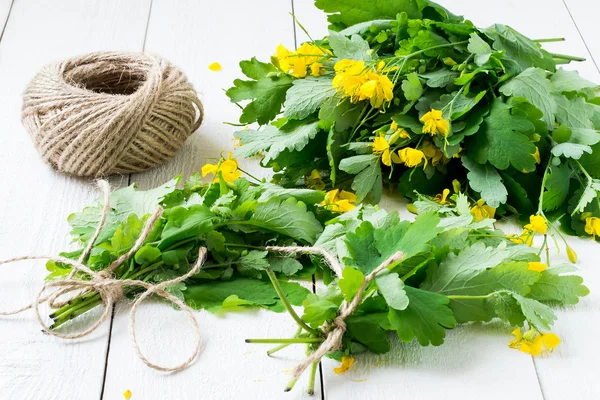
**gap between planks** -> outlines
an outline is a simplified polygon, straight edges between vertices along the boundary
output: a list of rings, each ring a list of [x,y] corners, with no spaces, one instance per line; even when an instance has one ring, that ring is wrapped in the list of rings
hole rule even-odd
[[[564,5],[568,13],[570,18],[574,25],[589,55],[589,56],[597,71],[600,73],[600,69],[587,43],[573,15],[570,10],[568,5],[565,0],[561,0]]]

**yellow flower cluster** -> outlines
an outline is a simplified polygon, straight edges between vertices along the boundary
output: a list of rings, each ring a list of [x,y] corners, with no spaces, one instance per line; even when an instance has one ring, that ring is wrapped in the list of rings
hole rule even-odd
[[[322,76],[325,72],[322,62],[327,59],[333,54],[330,51],[308,43],[304,43],[294,52],[289,50],[281,44],[276,48],[276,52],[274,56],[277,60],[280,68],[285,72],[295,77],[300,78],[306,77],[308,73],[315,77]]]
[[[548,351],[551,351],[561,343],[560,339],[556,334],[549,332],[543,333],[533,329],[528,330],[524,333],[522,333],[520,328],[516,328],[512,333],[516,338],[509,343],[509,348],[514,348],[526,353],[536,356]]]
[[[356,206],[355,204],[357,199],[356,195],[350,192],[338,189],[334,189],[326,193],[324,200],[321,204],[333,212],[345,212],[353,210]]]
[[[547,232],[547,222],[545,218],[541,215],[530,215],[530,223],[525,225],[522,234],[517,237],[513,237],[510,239],[513,243],[520,244],[526,244],[531,247],[533,243],[533,238],[536,233],[545,235]]]
[[[437,194],[433,199],[433,201],[438,203],[442,205],[445,205],[447,202],[447,197],[449,196],[450,192],[450,190],[448,189],[443,189],[442,193],[441,194]]]
[[[431,134],[432,136],[437,135],[445,136],[448,135],[449,129],[449,121],[443,118],[443,114],[441,110],[432,109],[421,117],[421,121],[424,125],[421,132]]]
[[[385,64],[382,60],[375,70],[372,66],[366,66],[364,61],[342,59],[335,64],[334,69],[336,74],[333,80],[333,86],[339,90],[344,97],[349,97],[352,103],[356,103],[360,101],[369,99],[372,107],[377,108],[381,107],[384,102],[390,102],[393,98],[393,92],[394,84],[382,71]]]
[[[223,178],[226,182],[230,182],[234,181],[239,178],[243,174],[238,169],[238,165],[237,160],[231,158],[232,154],[230,151],[226,159],[222,159],[216,164],[205,164],[201,170],[203,178],[209,174],[213,174],[214,178],[213,182],[218,181],[219,172]]]

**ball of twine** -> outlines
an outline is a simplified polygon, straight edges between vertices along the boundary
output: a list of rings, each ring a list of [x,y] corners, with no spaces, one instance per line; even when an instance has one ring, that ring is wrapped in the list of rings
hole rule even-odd
[[[44,160],[61,172],[77,176],[103,176],[118,173],[129,173],[142,171],[164,163],[173,156],[186,140],[202,123],[203,107],[193,87],[181,70],[159,56],[143,53],[97,52],[72,58],[58,63],[47,65],[34,77],[25,90],[22,111],[22,123],[31,135],[34,143]]]

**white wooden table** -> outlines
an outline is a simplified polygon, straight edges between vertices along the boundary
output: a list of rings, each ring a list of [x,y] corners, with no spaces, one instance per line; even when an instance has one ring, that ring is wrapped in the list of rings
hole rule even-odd
[[[202,96],[206,112],[205,123],[170,163],[153,171],[113,178],[114,187],[135,183],[142,188],[153,187],[180,173],[187,176],[223,150],[231,149],[233,128],[222,122],[236,120],[240,111],[222,92],[240,75],[237,62],[255,55],[266,60],[280,42],[291,49],[306,39],[301,30],[293,28],[292,11],[315,38],[326,34],[326,17],[307,0],[0,0],[0,259],[23,254],[55,254],[68,245],[66,216],[88,204],[98,195],[88,182],[59,175],[51,171],[39,158],[20,122],[21,95],[27,82],[43,64],[77,54],[97,50],[142,50],[159,53],[183,68]],[[305,399],[305,379],[288,395],[282,392],[291,368],[303,357],[303,348],[290,348],[274,358],[266,357],[264,346],[244,344],[246,337],[282,337],[296,330],[289,316],[265,311],[221,316],[197,312],[202,329],[203,352],[191,368],[170,376],[148,368],[134,355],[127,332],[128,305],[119,306],[111,323],[106,323],[91,336],[73,343],[42,335],[32,312],[0,320],[0,399],[122,399],[124,390],[131,390],[133,399]],[[330,360],[322,362],[314,398],[332,399],[547,399],[600,399],[600,347],[597,342],[600,331],[600,267],[597,263],[600,244],[574,239],[570,243],[580,253],[580,271],[592,293],[575,308],[559,312],[555,331],[564,341],[550,357],[535,359],[508,348],[509,328],[497,323],[463,326],[450,331],[444,346],[436,348],[394,343],[390,353],[377,357],[360,357],[351,372],[338,376],[332,372],[337,363]],[[567,67],[578,69],[586,78],[600,82],[596,59],[600,61],[600,38],[597,30],[598,0],[441,0],[454,13],[462,13],[481,27],[495,22],[508,24],[534,38],[565,37],[567,42],[547,44],[553,51],[587,57],[588,61]],[[137,321],[143,349],[156,361],[172,364],[184,358],[190,332],[183,313],[174,312],[170,307],[157,303],[144,306]],[[0,309],[12,309],[30,301],[41,285],[46,272],[41,262],[2,266],[0,282]],[[253,159],[241,163],[254,173],[265,176]],[[206,67],[215,60],[223,64],[222,72],[212,72]],[[398,199],[386,198],[386,208],[399,207]]]

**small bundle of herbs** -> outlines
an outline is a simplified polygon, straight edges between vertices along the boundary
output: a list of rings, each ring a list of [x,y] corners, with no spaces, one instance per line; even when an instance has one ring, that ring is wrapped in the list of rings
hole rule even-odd
[[[180,189],[176,188],[179,177],[155,189],[141,191],[132,186],[115,191],[110,198],[110,215],[84,264],[94,271],[101,271],[133,247],[146,220],[160,204],[164,209],[143,245],[116,270],[114,278],[142,280],[155,284],[185,275],[197,259],[199,246],[208,248],[207,259],[200,272],[185,281],[165,288],[194,308],[218,312],[249,307],[261,307],[278,312],[288,311],[299,325],[299,332],[291,339],[250,339],[249,342],[278,344],[271,354],[291,344],[307,344],[311,353],[324,342],[333,328],[340,325],[339,309],[356,297],[354,311],[344,317],[340,346],[325,355],[342,360],[342,371],[350,365],[356,352],[384,353],[390,350],[388,332],[394,332],[402,341],[437,346],[443,343],[447,330],[461,323],[499,319],[516,328],[510,346],[534,355],[552,350],[561,340],[549,331],[556,317],[550,307],[575,304],[589,292],[570,265],[551,265],[548,257],[542,264],[538,250],[493,227],[494,220],[486,217],[480,205],[469,204],[467,196],[459,190],[443,199],[420,196],[414,205],[418,214],[414,222],[402,221],[397,212],[387,212],[373,205],[355,205],[348,193],[301,189],[288,189],[266,182],[251,182],[241,177],[235,159],[228,158],[203,168],[203,175],[215,174],[213,183],[203,183],[199,174],[192,175]],[[102,205],[98,203],[68,217],[73,236],[80,248],[86,248],[101,218]],[[52,315],[55,328],[103,303],[100,295],[92,291],[72,300]],[[315,276],[323,278],[325,289],[313,294],[295,281]],[[49,279],[65,279],[71,270],[67,264],[49,261]],[[309,249],[328,254],[342,266],[335,276],[322,258]],[[530,225],[534,234],[546,234],[545,220],[536,220]],[[374,270],[392,256],[401,253],[403,257],[395,259],[375,274]],[[62,254],[66,258],[78,259],[82,249]],[[316,361],[312,366],[309,392],[313,390]],[[125,288],[126,295],[137,296],[139,289]],[[301,316],[295,312],[293,305],[305,308]],[[90,278],[80,271],[76,277],[85,280]],[[287,388],[293,387],[300,371]],[[364,283],[370,273],[374,279]]]
[[[279,45],[269,63],[252,59],[239,63],[248,80],[236,80],[227,93],[233,103],[245,102],[239,123],[257,124],[261,127],[237,132],[241,145],[233,155],[246,157],[260,155],[262,165],[275,170],[274,181],[288,188],[301,186],[316,187],[315,179],[326,187],[353,190],[359,201],[379,202],[384,184],[397,186],[399,191],[413,201],[421,194],[442,195],[455,179],[468,189],[468,197],[488,207],[489,216],[516,214],[525,222],[533,213],[548,222],[559,222],[569,234],[600,235],[600,133],[600,99],[597,85],[582,78],[576,73],[557,66],[580,58],[546,52],[539,43],[561,39],[531,40],[508,26],[497,24],[483,30],[429,0],[393,0],[385,3],[354,0],[316,0],[316,6],[329,14],[330,34],[321,40],[310,40],[293,52]]]

